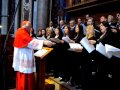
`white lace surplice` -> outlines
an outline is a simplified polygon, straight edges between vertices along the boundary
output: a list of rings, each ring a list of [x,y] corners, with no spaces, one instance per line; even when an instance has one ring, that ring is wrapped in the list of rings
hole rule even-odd
[[[24,73],[29,73],[36,72],[35,57],[34,59],[33,52],[34,54],[33,49],[38,50],[38,49],[42,49],[43,44],[43,40],[41,40],[33,39],[28,45],[27,47],[23,48],[18,48],[14,47],[14,52],[13,63],[13,67],[15,71],[18,71]]]

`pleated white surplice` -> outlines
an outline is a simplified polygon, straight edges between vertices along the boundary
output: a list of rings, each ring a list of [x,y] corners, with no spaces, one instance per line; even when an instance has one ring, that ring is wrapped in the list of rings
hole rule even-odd
[[[28,46],[23,48],[20,48],[14,47],[14,51],[13,62],[13,67],[15,71],[18,71],[24,73],[29,73],[36,72],[36,70],[35,59],[33,53],[34,53],[34,49],[37,50],[42,49],[43,45],[43,40],[41,40],[33,39],[29,44],[28,42]]]

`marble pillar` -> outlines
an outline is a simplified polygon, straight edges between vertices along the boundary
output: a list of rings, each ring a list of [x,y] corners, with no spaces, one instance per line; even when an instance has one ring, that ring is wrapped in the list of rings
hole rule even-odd
[[[37,1],[34,1],[34,5],[33,9],[34,7],[33,14],[33,23],[34,33],[36,34],[37,33],[36,28],[37,30]]]
[[[37,0],[37,29],[38,29],[41,28],[39,29],[46,28],[48,26],[50,14],[50,0]]]
[[[8,5],[9,1],[8,3],[9,0],[2,0],[2,10],[1,23],[2,27],[1,30],[1,34],[7,34],[8,28],[8,15],[9,17],[8,12]]]
[[[15,8],[17,8],[17,9],[17,11],[15,16],[14,29],[14,35],[17,29],[18,29],[20,24],[19,25],[20,19],[20,11],[19,13],[20,9],[19,10],[20,7],[20,2],[19,5],[18,9],[17,7],[18,3],[19,0],[15,0]]]

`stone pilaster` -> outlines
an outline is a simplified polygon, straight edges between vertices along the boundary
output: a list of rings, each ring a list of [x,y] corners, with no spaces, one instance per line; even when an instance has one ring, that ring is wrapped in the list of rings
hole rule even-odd
[[[41,28],[39,29],[44,28],[46,28],[49,22],[49,18],[50,14],[49,16],[50,11],[50,7],[49,9],[50,4],[50,0],[36,0],[38,1],[37,4],[37,29]]]
[[[1,23],[2,27],[1,32],[1,34],[7,34],[8,28],[8,15],[9,17],[8,12],[8,1],[10,0],[2,0],[2,10]]]
[[[17,10],[15,17],[14,28],[14,35],[17,29],[18,29],[20,24],[19,25],[20,19],[20,11],[19,13],[20,9],[19,8],[20,8],[20,4],[19,2],[19,6]],[[18,2],[20,0],[15,0],[15,8],[17,8]]]

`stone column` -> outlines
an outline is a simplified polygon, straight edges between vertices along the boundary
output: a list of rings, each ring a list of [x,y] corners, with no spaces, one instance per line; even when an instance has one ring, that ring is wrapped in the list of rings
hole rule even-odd
[[[33,11],[32,13],[33,4],[34,0],[22,0],[22,4],[21,7],[22,5],[21,10],[21,22],[24,20],[28,20],[32,22],[32,15]]]
[[[50,0],[38,0],[37,5],[37,29],[41,28],[39,29],[44,28],[46,28],[49,22],[49,17],[50,7],[49,9],[50,4]]]
[[[17,29],[18,29],[20,24],[19,23],[20,22],[20,12],[19,11],[21,10],[19,9],[20,8],[20,5],[19,6],[17,10],[17,11],[15,16],[15,22],[14,22],[14,35]],[[15,8],[17,8],[18,2],[19,0],[15,0]],[[19,3],[20,4],[20,3]]]
[[[34,5],[33,9],[34,7],[33,14],[33,23],[34,33],[36,34],[37,33],[36,28],[37,30],[37,1],[34,1]]]
[[[7,34],[8,28],[8,15],[9,17],[8,12],[8,1],[10,0],[2,0],[2,5],[1,3],[2,7],[2,11],[1,22],[2,27],[1,32],[1,34]]]

